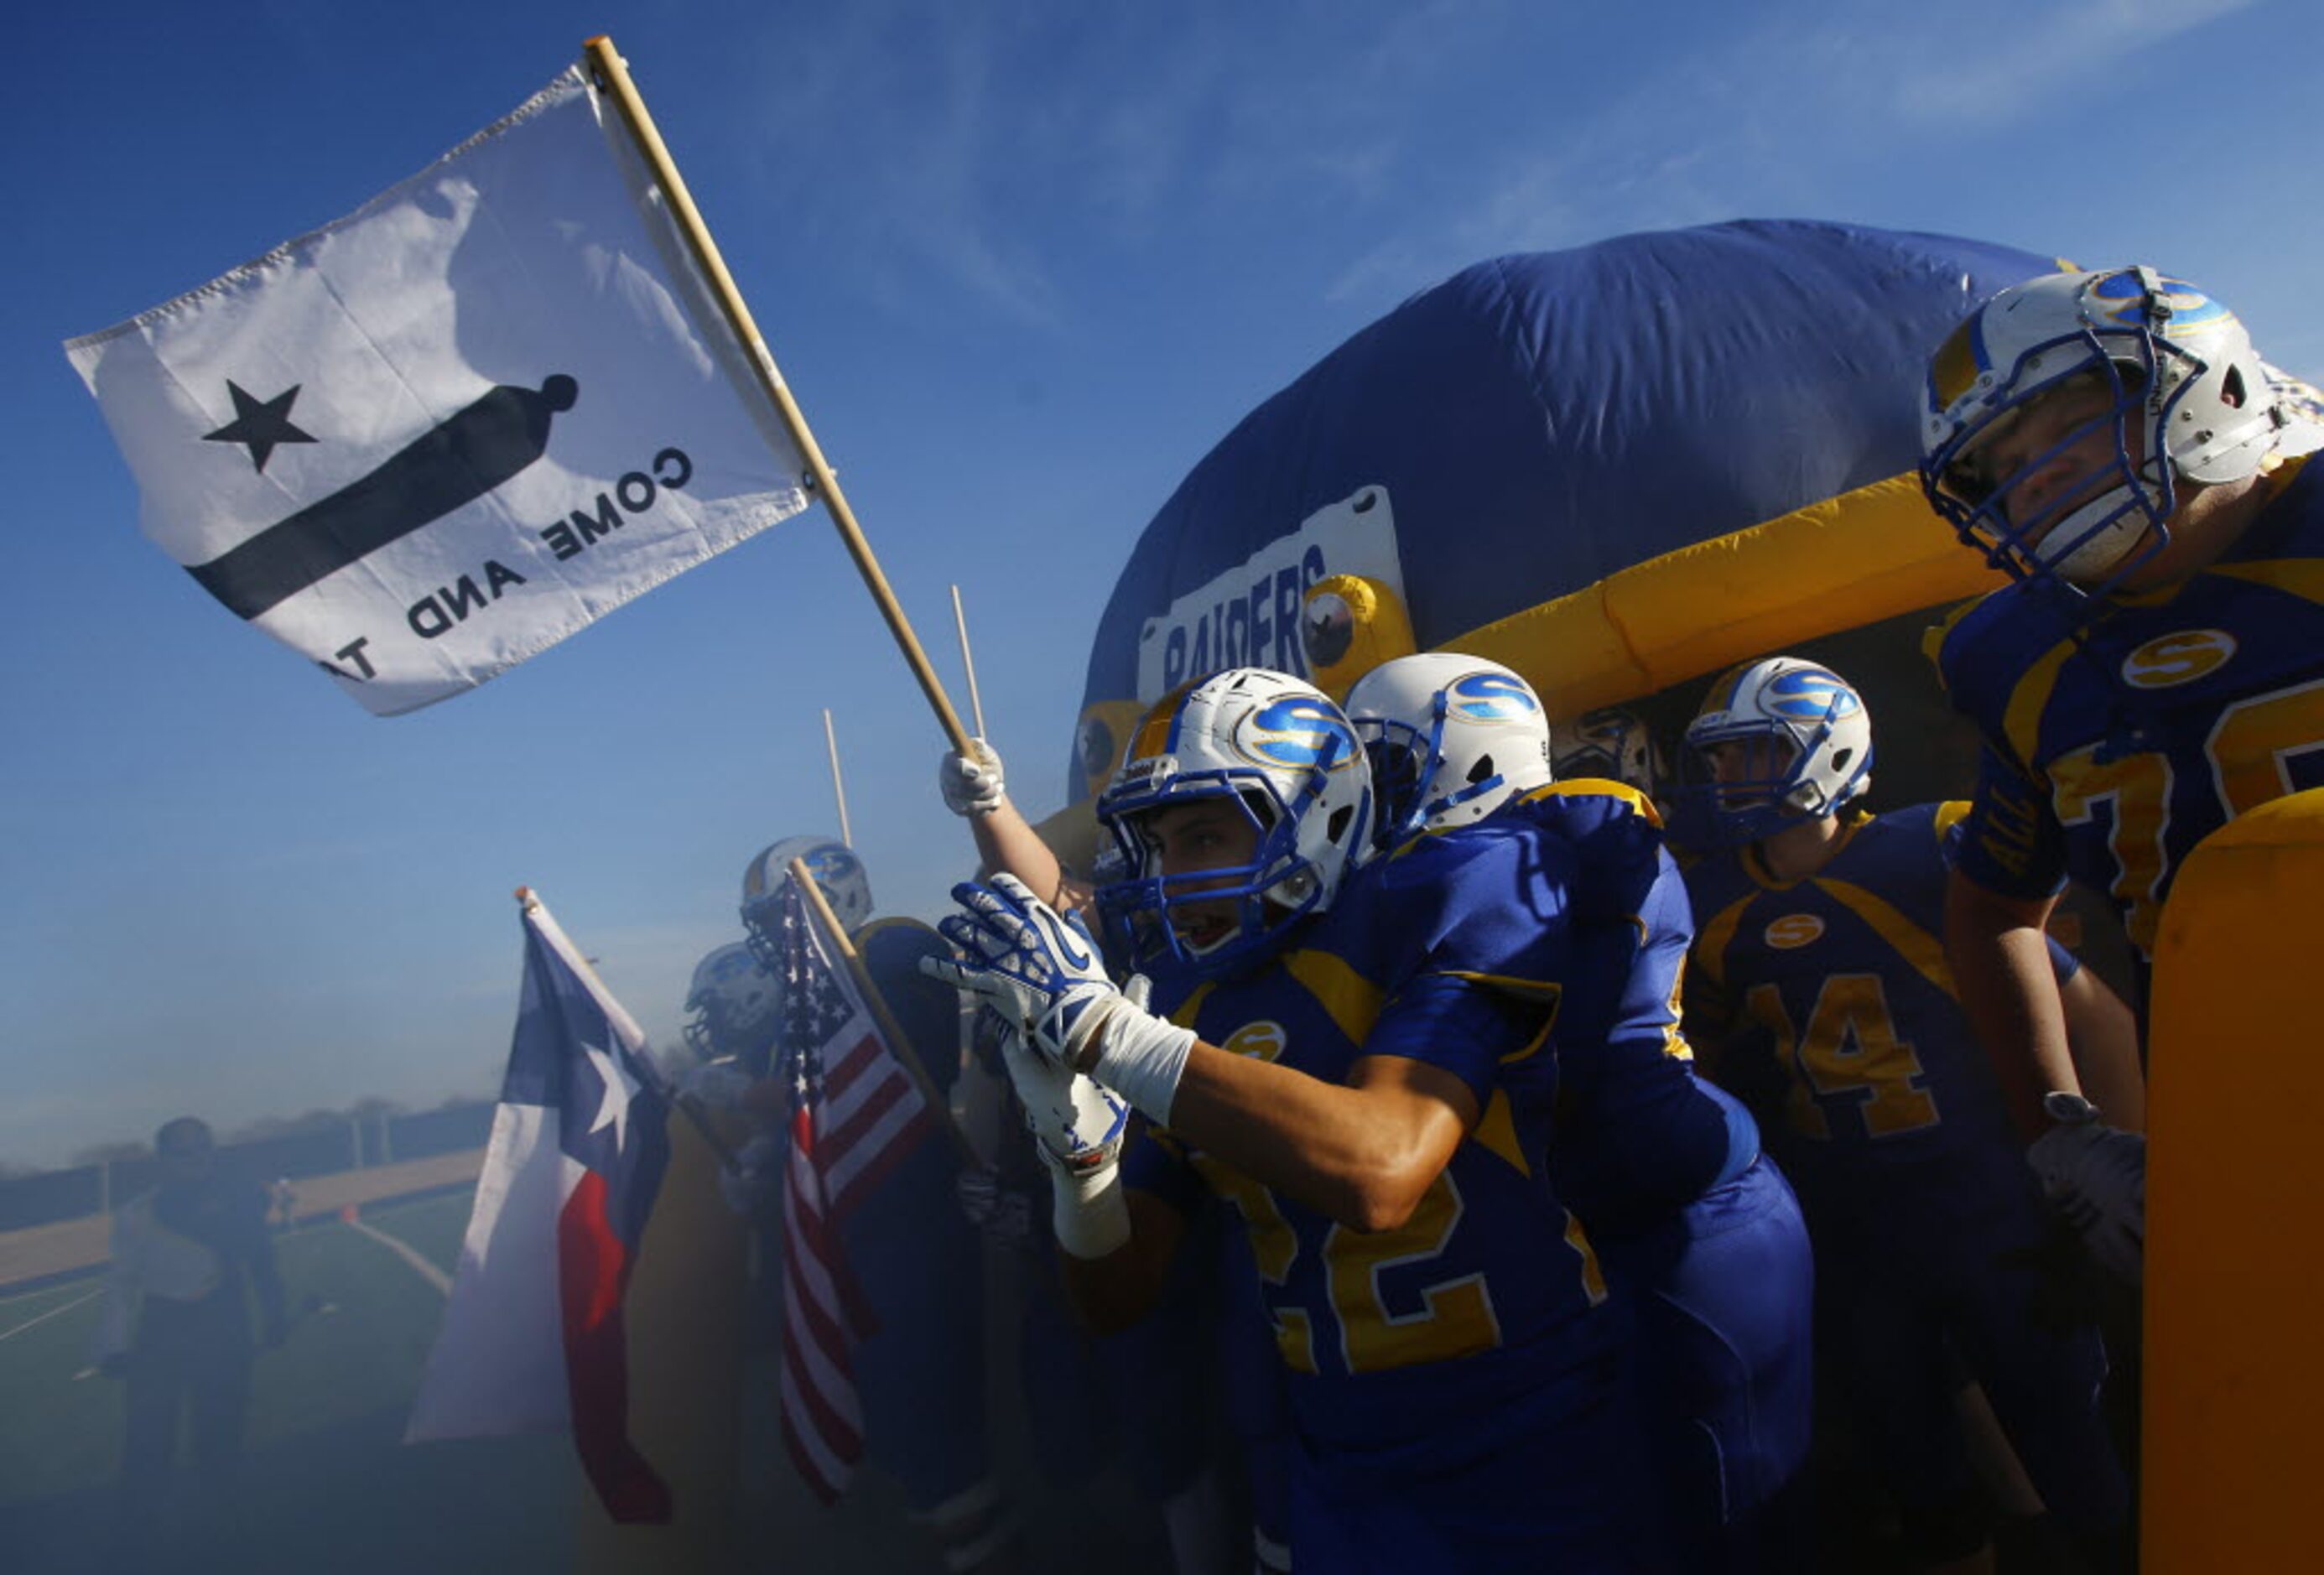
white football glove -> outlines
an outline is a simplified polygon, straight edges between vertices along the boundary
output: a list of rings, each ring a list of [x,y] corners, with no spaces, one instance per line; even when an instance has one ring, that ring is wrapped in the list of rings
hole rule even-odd
[[[1156,1121],[1165,1123],[1195,1035],[1152,1015],[1112,983],[1093,943],[1010,875],[997,875],[990,887],[963,882],[952,893],[964,910],[942,920],[938,927],[961,953],[957,960],[923,959],[921,971],[977,995],[994,1007],[1003,1021],[1017,1027],[1033,1053],[1059,1069],[1088,1073]]]
[[[1084,1259],[1104,1257],[1128,1241],[1130,1227],[1119,1174],[1119,1158],[1127,1126],[1128,1105],[1086,1076],[1065,1071],[1028,1047],[1022,1036],[1011,1027],[1000,1035],[1001,1054],[1038,1152],[1052,1178],[1052,1228],[1061,1250]]]
[[[982,739],[972,739],[968,754],[954,751],[945,754],[939,765],[939,788],[947,808],[956,815],[971,818],[990,814],[998,807],[1005,794],[1002,762],[995,751]]]
[[[2094,1259],[2103,1267],[2133,1285],[2143,1278],[2144,1136],[2103,1125],[2097,1109],[2080,1095],[2054,1091],[2044,1096],[2044,1110],[2057,1123],[2028,1147],[2027,1157],[2051,1202],[2073,1225]]]

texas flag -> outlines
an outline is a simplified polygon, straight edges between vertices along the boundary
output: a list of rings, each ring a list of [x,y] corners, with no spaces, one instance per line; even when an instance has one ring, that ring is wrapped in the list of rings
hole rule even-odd
[[[644,1034],[609,993],[543,904],[525,895],[526,959],[520,1010],[498,1110],[447,1312],[411,1414],[405,1441],[571,1429],[586,1476],[615,1521],[666,1521],[671,1513],[669,1489],[629,1441],[623,1292],[669,1158],[665,1101],[646,1063]]]

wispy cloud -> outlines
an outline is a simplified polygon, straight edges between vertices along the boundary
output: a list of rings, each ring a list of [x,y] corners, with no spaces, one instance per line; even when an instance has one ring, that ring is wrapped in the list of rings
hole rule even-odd
[[[1973,21],[1942,9],[1923,14],[1926,20],[1887,52],[1878,99],[1890,105],[1900,121],[1950,124],[2007,124],[2061,95],[2098,88],[2124,60],[2250,7],[2258,0],[2095,0],[2051,9],[2018,5]],[[2129,106],[2098,95],[2088,99],[2094,137],[2103,137],[2106,115],[2129,112]]]
[[[1064,281],[1091,255],[1132,256],[1187,225],[1215,226],[1286,198],[1307,204],[1383,200],[1384,179],[1431,107],[1459,89],[1462,61],[1486,47],[1509,8],[1446,0],[1398,9],[1370,23],[1323,5],[1263,16],[1244,6],[1190,5],[1161,12],[1033,5],[954,11],[870,0],[847,9],[770,99],[760,177],[771,201],[798,212],[807,233],[855,258],[857,287],[879,291],[899,307],[932,278],[1021,326],[1060,331],[1084,312],[1116,312],[1118,300],[1076,301]],[[797,151],[812,145],[830,157],[811,166]]]
[[[1004,47],[1009,28],[973,24],[982,14],[866,4],[835,11],[810,41],[788,37],[775,46],[785,69],[766,97],[760,177],[766,198],[792,216],[807,236],[849,257],[859,282],[893,293],[909,291],[918,281],[895,277],[906,261],[914,275],[934,273],[988,308],[1028,327],[1054,327],[1059,320],[1054,289],[1038,262],[1011,229],[993,187],[999,172],[993,143],[996,47]]]
[[[1743,213],[1813,209],[1829,190],[1831,172],[1874,168],[1886,152],[1924,143],[1939,130],[1954,136],[1962,180],[1974,180],[1991,135],[2077,100],[2101,115],[2110,102],[2098,90],[2132,59],[2255,4],[2256,0],[2103,0],[2103,4],[2049,6],[1987,1],[1973,7],[1914,8],[1879,18],[1851,9],[1842,22],[1778,13],[1694,53],[1642,51],[1618,67],[1628,85],[1582,120],[1554,119],[1554,146],[1517,144],[1470,179],[1444,210],[1401,228],[1345,268],[1326,290],[1331,300],[1392,299],[1488,254],[1571,245],[1613,234],[1708,222]],[[2103,137],[2103,122],[2094,119],[2088,134]]]

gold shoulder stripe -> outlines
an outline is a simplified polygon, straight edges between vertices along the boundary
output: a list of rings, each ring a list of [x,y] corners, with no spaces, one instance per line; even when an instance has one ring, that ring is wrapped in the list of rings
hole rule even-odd
[[[1527,1043],[1499,1057],[1499,1064],[1505,1066],[1519,1064],[1538,1054],[1548,1042],[1558,1018],[1563,989],[1560,983],[1445,969],[1436,976],[1456,979],[1490,991],[1544,1005],[1549,1009],[1538,1031]]]
[[[1554,797],[1600,797],[1615,798],[1657,827],[1663,824],[1660,814],[1647,796],[1634,787],[1611,779],[1584,778],[1554,782],[1523,795],[1522,802],[1534,802]]]
[[[2029,769],[2036,756],[2041,720],[2054,690],[2060,670],[2079,648],[2070,637],[2060,641],[2027,668],[2011,695],[2003,717],[2004,733],[2020,765]]]
[[[1215,986],[1214,981],[1206,981],[1200,983],[1171,1014],[1171,1021],[1178,1027],[1194,1027],[1202,1007]]]
[[[1308,950],[1287,953],[1283,959],[1285,968],[1324,1009],[1351,1045],[1361,1046],[1379,1016],[1383,1003],[1382,991],[1338,956],[1323,951]]]
[[[1923,654],[1935,670],[1941,686],[1943,682],[1943,668],[1940,659],[1943,645],[1959,624],[1987,598],[1979,596],[1961,603],[1949,611],[1940,621],[1924,631],[1922,644]]]
[[[1818,879],[1812,884],[1863,918],[1873,929],[1931,983],[1948,996],[1958,999],[1958,993],[1939,937],[1913,922],[1894,906],[1865,888],[1836,880]]]
[[[1725,986],[1724,964],[1727,950],[1731,945],[1746,909],[1758,894],[1748,893],[1729,905],[1699,928],[1693,950],[1696,966],[1717,986]]]

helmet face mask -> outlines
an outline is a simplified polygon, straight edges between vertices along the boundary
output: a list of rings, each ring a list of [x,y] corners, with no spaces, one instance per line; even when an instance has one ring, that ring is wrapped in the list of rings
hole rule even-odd
[[[1933,508],[1992,563],[2015,577],[2043,579],[2101,595],[2167,548],[2184,483],[2212,484],[2250,477],[2276,445],[2280,422],[2271,380],[2234,315],[2190,284],[2140,268],[2046,276],[1997,294],[1958,327],[1932,357],[1924,398],[1923,486]]]
[[[849,848],[833,838],[801,835],[779,842],[761,851],[745,869],[740,912],[752,950],[770,973],[780,968],[780,945],[778,933],[781,889],[790,880],[789,866],[794,859],[804,861],[843,929],[851,933],[870,919],[874,906],[863,864]]]
[[[1498,663],[1452,653],[1422,653],[1385,661],[1360,678],[1348,695],[1347,715],[1365,746],[1379,807],[1376,844],[1384,851],[1420,833],[1480,821],[1512,797],[1552,781],[1551,741],[1545,709],[1522,677]]]
[[[1858,692],[1831,670],[1798,659],[1778,657],[1743,665],[1718,679],[1686,734],[1678,807],[1671,821],[1673,839],[1694,848],[1734,847],[1755,842],[1800,822],[1833,815],[1868,788],[1873,751],[1868,713]]]
[[[1571,744],[1555,757],[1554,769],[1556,779],[1600,778],[1621,782],[1655,799],[1662,795],[1667,772],[1660,751],[1646,722],[1635,713],[1621,706],[1608,706],[1585,713],[1570,729]]]
[[[1272,952],[1293,926],[1328,907],[1369,836],[1371,809],[1369,769],[1352,728],[1329,699],[1301,680],[1264,669],[1232,669],[1181,688],[1157,705],[1139,725],[1120,770],[1098,802],[1098,813],[1120,850],[1123,875],[1099,890],[1100,909],[1117,944],[1139,967],[1164,959],[1208,977],[1230,972]]]

